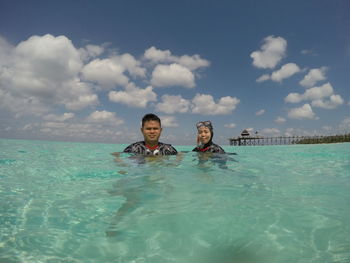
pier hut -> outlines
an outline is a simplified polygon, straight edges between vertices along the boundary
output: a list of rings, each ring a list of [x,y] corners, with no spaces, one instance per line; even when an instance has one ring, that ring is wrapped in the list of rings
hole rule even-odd
[[[244,137],[249,137],[250,135],[248,131],[249,130],[244,129],[241,133],[241,136]]]
[[[260,138],[256,136],[251,136],[248,130],[246,129],[244,129],[241,133],[239,137],[229,139],[231,145],[239,146],[252,145],[257,145],[255,144],[259,141],[256,139]]]

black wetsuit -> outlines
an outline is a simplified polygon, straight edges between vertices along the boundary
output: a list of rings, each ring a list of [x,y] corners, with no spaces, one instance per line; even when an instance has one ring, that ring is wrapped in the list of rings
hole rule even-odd
[[[212,142],[210,142],[208,143],[202,147],[196,147],[191,151],[199,152],[203,152],[220,153],[225,153],[225,151],[218,145]]]
[[[149,148],[146,146],[144,141],[140,141],[135,143],[134,143],[125,148],[123,152],[129,153],[133,153],[143,155],[175,155],[177,154],[177,150],[170,144],[165,144],[161,142],[159,142],[157,147],[153,149]]]

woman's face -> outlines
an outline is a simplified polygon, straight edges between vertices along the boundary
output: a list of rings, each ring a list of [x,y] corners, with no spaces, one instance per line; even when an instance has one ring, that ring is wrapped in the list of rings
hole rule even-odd
[[[211,137],[211,132],[209,128],[203,126],[198,129],[198,140],[203,144],[205,144],[209,142]]]

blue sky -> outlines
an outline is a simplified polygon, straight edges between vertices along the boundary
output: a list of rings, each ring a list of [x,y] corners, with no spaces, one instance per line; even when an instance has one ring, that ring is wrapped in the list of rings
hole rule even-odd
[[[0,0],[0,138],[15,138],[116,143],[129,143],[142,138],[139,129],[141,116],[152,111],[160,116],[163,122],[162,141],[178,145],[190,145],[195,143],[195,122],[202,120],[210,120],[214,123],[215,141],[220,144],[228,144],[227,138],[239,135],[244,128],[264,136],[330,134],[350,132],[350,14],[350,2],[345,0],[327,1],[323,0],[295,1],[264,0],[260,1],[20,1],[8,1]]]

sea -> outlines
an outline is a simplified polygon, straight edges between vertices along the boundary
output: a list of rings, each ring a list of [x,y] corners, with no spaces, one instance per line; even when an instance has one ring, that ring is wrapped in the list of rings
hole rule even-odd
[[[0,139],[0,262],[11,263],[29,262],[70,263],[128,262],[135,263],[297,263],[350,263],[350,143],[330,144],[223,147],[228,154],[222,155],[199,154],[191,151],[193,146],[175,146],[180,155],[147,157],[120,153],[126,145],[121,144],[82,143]]]

